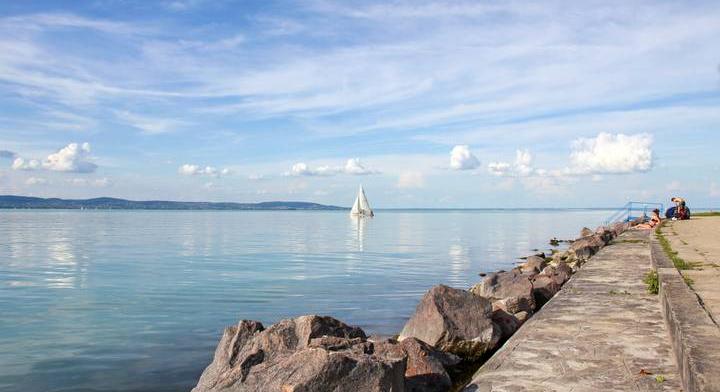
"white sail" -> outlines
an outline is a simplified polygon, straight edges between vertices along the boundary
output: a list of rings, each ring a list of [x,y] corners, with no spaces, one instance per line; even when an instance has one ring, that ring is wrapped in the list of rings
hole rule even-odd
[[[359,190],[358,195],[354,203],[351,211],[351,215],[364,216],[375,216],[370,206],[366,196],[363,188],[360,186]]]

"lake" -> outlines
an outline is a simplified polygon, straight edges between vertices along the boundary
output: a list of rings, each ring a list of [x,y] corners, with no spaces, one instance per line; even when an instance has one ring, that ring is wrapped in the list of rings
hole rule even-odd
[[[597,227],[611,212],[602,210],[378,210],[375,219],[351,219],[345,211],[144,211],[0,210],[0,391],[189,391],[209,361],[224,327],[243,319],[256,319],[267,325],[284,318],[313,313],[330,315],[363,328],[369,334],[397,334],[425,291],[438,282],[465,289],[480,281],[478,273],[509,268],[534,249],[547,250],[550,237],[574,238],[583,226]]]

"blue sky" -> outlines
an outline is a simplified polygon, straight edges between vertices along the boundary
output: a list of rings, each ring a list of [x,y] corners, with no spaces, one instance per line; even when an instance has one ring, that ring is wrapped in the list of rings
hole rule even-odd
[[[201,1],[97,1],[0,2],[0,193],[75,198],[106,196],[141,199],[234,201],[303,200],[350,206],[359,183],[365,185],[371,203],[379,207],[547,207],[618,206],[629,200],[663,201],[677,193],[697,207],[720,207],[720,7],[718,2],[459,2]]]

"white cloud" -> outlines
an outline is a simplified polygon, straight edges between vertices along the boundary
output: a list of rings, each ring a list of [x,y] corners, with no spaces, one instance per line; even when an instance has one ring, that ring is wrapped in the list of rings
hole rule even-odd
[[[532,166],[532,156],[527,148],[526,150],[517,150],[516,152],[515,169],[519,176],[528,176],[533,174],[534,170]]]
[[[132,113],[125,111],[115,111],[115,116],[119,119],[131,126],[140,130],[147,134],[159,134],[171,132],[188,125],[188,122],[162,117],[154,117]]]
[[[230,170],[227,168],[220,169],[212,166],[203,166],[192,164],[184,164],[178,168],[178,173],[184,175],[191,176],[200,175],[204,175],[213,177],[217,177],[224,176],[230,174]]]
[[[41,168],[41,163],[39,160],[31,159],[27,159],[20,157],[18,157],[13,160],[12,166],[11,166],[13,170],[35,170]]]
[[[54,171],[82,173],[89,173],[93,172],[97,169],[97,165],[89,161],[89,154],[91,150],[89,143],[77,144],[79,143],[71,143],[54,153],[49,155],[46,159],[42,161],[35,159],[25,158],[17,156],[14,160],[11,167],[15,170],[33,170],[44,169]]]
[[[297,176],[331,176],[338,173],[338,169],[327,166],[320,166],[316,168],[312,168],[304,162],[300,162],[293,165],[289,173],[286,173],[286,175]]]
[[[359,158],[352,158],[347,161],[343,171],[346,174],[357,175],[361,175],[378,174],[379,171],[366,167],[360,160]]]
[[[79,143],[71,143],[57,152],[49,155],[43,163],[43,167],[49,170],[66,172],[87,173],[94,172],[98,166],[86,160],[91,150],[89,143],[77,144]]]
[[[498,176],[505,176],[509,174],[511,169],[511,165],[509,163],[505,162],[492,162],[488,164],[488,171],[492,174]]]
[[[377,170],[369,168],[362,163],[358,158],[353,158],[348,160],[344,166],[335,166],[323,165],[314,168],[303,162],[299,162],[293,165],[290,171],[285,173],[285,175],[292,176],[331,176],[339,174],[358,175],[364,175],[377,174],[381,173]]]
[[[397,187],[402,189],[421,188],[425,186],[425,179],[424,175],[420,172],[414,171],[400,173],[398,178]]]
[[[570,172],[574,174],[622,174],[636,172],[644,172],[650,170],[653,164],[652,137],[648,134],[625,135],[621,134],[600,133],[596,138],[581,138],[574,141],[572,145],[572,151],[570,157]]]
[[[48,179],[35,177],[31,177],[27,179],[26,178],[25,184],[30,186],[39,185],[44,185],[49,183]]]
[[[264,175],[260,174],[251,174],[247,176],[247,179],[251,181],[261,181],[266,179],[266,177]]]
[[[532,164],[533,158],[528,149],[522,150],[517,149],[516,152],[516,157],[513,164],[506,162],[492,162],[488,164],[488,171],[492,174],[498,176],[514,176],[518,177],[541,176],[545,176],[548,174],[546,170],[540,169],[535,169]]]
[[[465,145],[455,145],[450,154],[450,168],[454,170],[470,170],[475,169],[480,166],[480,162],[476,156],[471,153],[469,146]]]

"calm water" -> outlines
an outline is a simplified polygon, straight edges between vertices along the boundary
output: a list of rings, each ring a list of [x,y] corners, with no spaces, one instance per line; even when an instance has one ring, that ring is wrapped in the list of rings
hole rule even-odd
[[[609,213],[605,211],[379,211],[374,220],[356,221],[343,212],[240,212],[46,211],[0,210],[0,391],[185,391],[191,388],[210,359],[223,327],[243,318],[260,320],[267,325],[282,318],[311,313],[329,314],[374,333],[397,334],[424,291],[438,282],[465,289],[478,281],[478,272],[507,268],[534,248],[546,248],[549,237],[572,238],[582,226],[596,227]]]

